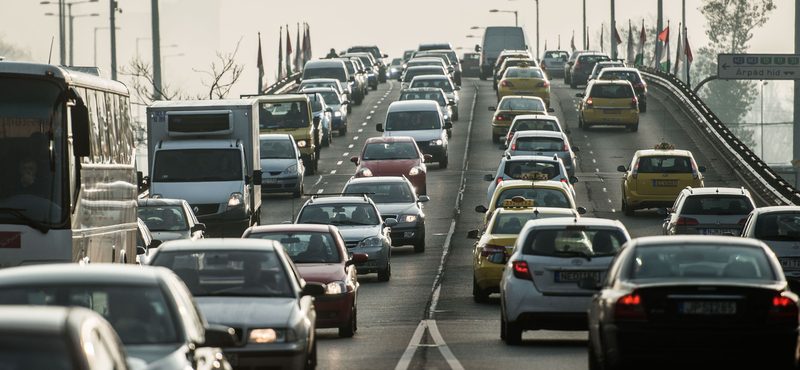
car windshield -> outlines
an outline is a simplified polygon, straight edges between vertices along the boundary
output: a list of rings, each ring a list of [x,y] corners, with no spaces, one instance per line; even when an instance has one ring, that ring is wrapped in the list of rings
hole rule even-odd
[[[407,67],[422,66],[442,66],[442,62],[439,60],[415,60],[413,59],[407,63]]]
[[[753,209],[753,205],[746,196],[729,196],[707,195],[694,195],[686,198],[680,211],[681,214],[702,215],[748,215]]]
[[[515,110],[534,111],[538,111],[542,112],[546,111],[543,101],[538,99],[523,99],[516,98],[512,99],[503,99],[500,104],[499,110]]]
[[[345,188],[344,193],[349,194],[366,194],[376,203],[411,203],[415,201],[415,197],[412,189],[405,183],[393,182],[395,183],[367,183],[353,184],[349,185]]]
[[[522,247],[522,253],[528,255],[534,255],[552,257],[563,257],[567,258],[586,257],[613,256],[627,240],[623,233],[617,230],[591,230],[584,227],[576,226],[563,229],[539,230],[533,229],[529,235],[525,238]]]
[[[560,131],[558,124],[556,121],[540,119],[518,119],[514,124],[510,131],[511,132],[536,130],[553,131]]]
[[[638,159],[638,173],[693,173],[692,166],[692,162],[689,157],[677,156],[645,156]]]
[[[437,88],[441,88],[445,92],[453,92],[454,89],[448,78],[436,79],[425,79],[414,79],[411,83],[411,88],[422,88],[426,87]]]
[[[435,91],[423,91],[418,92],[403,92],[400,97],[399,101],[410,100],[432,100],[437,102],[441,106],[445,106],[445,98],[441,92]]]
[[[517,137],[515,141],[512,145],[512,150],[523,151],[565,151],[565,144],[561,138],[537,137]]]
[[[138,217],[143,220],[151,232],[164,231],[183,231],[188,230],[188,223],[184,214],[183,207],[178,205],[172,206],[140,206],[138,208]]]
[[[161,289],[157,286],[140,286],[128,284],[111,283],[107,284],[97,283],[57,282],[59,283],[38,283],[22,286],[0,288],[0,305],[69,306],[78,306],[88,308],[102,315],[111,325],[125,345],[179,343],[179,328],[175,320],[180,315],[173,311],[173,305],[168,303]]]
[[[200,251],[188,249],[177,251],[163,252],[158,254],[152,262],[153,265],[169,268],[182,279],[194,297],[208,296],[240,296],[263,297],[295,297],[286,272],[275,250],[264,250],[254,251],[229,249],[221,250],[206,250]]]
[[[504,200],[512,198],[516,196],[521,196],[528,200],[532,200],[534,206],[552,207],[561,208],[573,208],[566,194],[562,190],[546,188],[534,188],[535,184],[532,181],[532,187],[528,188],[520,188],[504,189],[499,195],[495,204],[495,208],[502,208]]]
[[[506,73],[505,78],[543,78],[541,71],[542,70],[530,68],[509,68]]]
[[[548,51],[550,52],[545,52],[544,58],[551,59],[565,59],[569,57],[568,53],[564,51]]]
[[[433,68],[415,69],[407,69],[404,75],[403,82],[409,82],[415,77],[421,75],[445,75],[444,69],[440,68]]]
[[[393,143],[369,143],[365,148],[362,160],[397,160],[418,159],[419,155],[413,142],[397,142]]]
[[[156,152],[154,164],[154,174],[152,178],[153,182],[196,182],[219,181],[237,181],[243,179],[242,172],[243,166],[241,152],[237,149],[197,149],[187,150],[162,150]]]
[[[417,130],[424,130],[441,129],[441,123],[438,111],[407,111],[403,112],[392,112],[388,114],[385,126],[386,131]]]
[[[341,259],[339,248],[330,233],[326,232],[292,232],[273,232],[251,233],[248,238],[261,239],[267,239],[277,241],[283,245],[291,259],[296,264],[309,263],[339,263]]]
[[[800,241],[800,213],[770,213],[762,214],[758,217],[755,230],[755,238],[768,241],[790,241],[795,242]]]
[[[76,362],[70,355],[70,351],[65,340],[59,337],[31,334],[21,334],[16,332],[10,335],[0,335],[0,359],[4,369],[20,369],[18,370],[31,369],[66,370],[78,369],[72,365]]]
[[[343,61],[348,71],[348,74],[352,76],[353,75],[355,75],[356,71],[354,63],[351,60],[347,59]]]
[[[627,272],[627,279],[640,279],[663,278],[679,280],[688,279],[712,279],[716,282],[735,279],[777,280],[775,273],[772,268],[764,251],[759,248],[730,245],[687,245],[673,246],[665,245],[663,246],[641,246],[631,256],[630,265]]]
[[[309,122],[308,105],[304,99],[300,101],[285,102],[263,103],[260,104],[259,123],[260,129],[293,128],[301,128],[309,126]]]
[[[322,111],[322,103],[321,101],[316,99],[314,95],[309,95],[310,103],[309,101],[312,111],[312,112],[316,113]],[[321,99],[324,100],[324,99],[325,98]]]
[[[337,90],[337,84],[331,81],[327,82],[316,82],[310,81],[312,82],[302,82],[300,86],[298,87],[298,91],[300,91],[307,88],[320,88],[331,87]]]
[[[560,175],[560,167],[556,161],[550,161],[546,162],[529,160],[531,161],[507,161],[504,170],[504,175],[512,179],[522,179],[524,173],[529,175],[535,171],[536,172],[547,177],[547,179],[554,179]]]
[[[303,208],[298,219],[298,224],[327,224],[340,226],[376,225],[380,224],[380,220],[374,207],[370,204],[344,204],[340,205],[311,205]]]
[[[629,85],[613,84],[595,84],[592,88],[589,96],[593,98],[617,99],[626,98],[632,98],[635,96],[634,93]]]
[[[345,68],[337,67],[331,67],[327,68],[317,68],[305,69],[303,75],[303,79],[328,78],[336,79],[343,83],[347,83],[347,74]]]
[[[260,159],[291,159],[295,158],[295,149],[289,139],[260,139]]]
[[[519,234],[522,228],[528,220],[535,219],[539,219],[559,217],[574,217],[574,215],[569,213],[545,213],[547,212],[534,213],[531,209],[531,213],[502,213],[497,216],[491,228],[491,234]]]
[[[323,99],[327,105],[337,105],[341,104],[340,95],[334,92],[330,91],[331,92],[324,92],[318,93],[323,96]]]
[[[402,59],[398,58],[394,58],[391,63],[392,66],[397,66],[402,65]]]

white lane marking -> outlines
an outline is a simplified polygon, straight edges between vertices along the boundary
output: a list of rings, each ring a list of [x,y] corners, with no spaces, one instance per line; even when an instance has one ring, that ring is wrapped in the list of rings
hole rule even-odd
[[[349,154],[349,152],[345,152],[344,151],[343,156],[348,156]]]
[[[604,193],[608,191],[607,190],[606,188],[602,188],[602,189]]]
[[[341,165],[343,162],[344,161],[339,161],[338,160],[337,165]]]
[[[367,120],[371,119],[371,116],[367,116],[366,118]]]
[[[337,171],[338,170],[333,170],[329,173],[331,174],[335,174]]]
[[[358,140],[359,137],[358,136],[354,136],[353,139],[354,140]]]
[[[363,129],[358,129],[357,132],[359,132],[359,133],[363,132]]]
[[[599,169],[597,168],[594,170],[599,173]]]
[[[440,352],[445,359],[452,370],[464,370],[464,368],[461,364],[456,358],[446,344],[443,338],[440,333],[437,325],[435,320],[427,320],[427,324],[429,332],[436,345],[438,346]]]
[[[593,158],[592,161],[594,163],[596,163],[596,159]]]
[[[613,213],[615,213],[615,209],[612,208],[611,211]]]
[[[354,144],[350,144],[348,147],[348,149],[350,149],[354,147]]]
[[[373,110],[369,112],[371,113],[369,114],[373,114],[376,112]]]
[[[408,345],[395,368],[395,370],[406,370],[409,366],[415,352],[420,343],[426,327],[427,321],[423,319],[419,324],[413,335],[411,340]]]
[[[608,202],[611,203],[612,203],[611,199],[608,199]]]
[[[587,143],[587,146],[591,146],[591,143]]]
[[[587,138],[588,136],[584,134],[584,136],[583,134],[584,138]]]
[[[376,106],[373,106],[373,108],[378,108],[378,105],[374,105]]]
[[[319,189],[317,192],[317,194],[319,194],[323,193],[324,189]]]
[[[589,153],[592,154],[593,154],[593,150],[592,152],[591,149]]]
[[[367,122],[365,122],[361,124],[363,125],[361,126],[366,126],[367,124]]]

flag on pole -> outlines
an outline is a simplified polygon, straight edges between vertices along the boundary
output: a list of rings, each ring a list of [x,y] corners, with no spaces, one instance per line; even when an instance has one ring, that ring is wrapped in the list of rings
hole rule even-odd
[[[683,64],[683,47],[681,35],[681,25],[679,22],[679,28],[678,41],[676,51],[676,59],[673,74],[680,78],[679,71]]]
[[[666,72],[670,72],[670,62],[669,31],[669,20],[668,25],[658,36],[658,40],[664,42],[665,51],[662,51],[661,59],[659,60],[659,64],[661,69]]]
[[[576,50],[575,42],[574,37],[574,30],[573,33],[570,45],[571,47],[572,52],[574,53]]]
[[[312,56],[313,56],[312,51],[310,35],[310,25],[306,24],[307,33],[308,47],[307,60],[311,60]]]
[[[292,63],[291,59],[292,49],[290,35],[288,27],[288,23],[287,25],[287,29],[286,36],[287,41],[286,48],[286,75],[287,77],[291,75],[292,73]]]
[[[604,27],[601,23],[601,29],[600,42],[601,52],[604,52],[604,32]]]
[[[544,47],[545,52],[547,49],[548,51],[547,46],[547,40],[545,40]]]
[[[304,23],[304,33],[302,51],[303,49],[303,67],[310,59],[310,50],[308,40],[309,42],[308,35],[308,27],[307,23]]]
[[[561,49],[560,44],[560,33],[558,36],[558,45],[557,49],[559,50]]]
[[[283,54],[282,37],[283,31],[281,25],[279,33],[279,50],[278,55],[279,59],[278,70],[278,79],[281,80],[285,78],[285,72],[283,64]]]
[[[589,29],[587,26],[586,35],[586,41],[585,50],[590,50],[589,33]]]
[[[300,25],[298,21],[297,26],[297,31],[296,46],[294,62],[294,68],[295,72],[299,72],[302,68],[302,58],[303,60],[302,52],[300,32]]]
[[[616,42],[617,45],[619,45],[623,42],[622,41],[618,32],[615,26],[614,28],[614,35]]]
[[[686,82],[690,87],[690,67],[693,61],[693,55],[689,44],[688,37],[688,29],[684,27],[684,54],[686,58]]]
[[[629,19],[629,34],[627,43],[627,53],[626,57],[627,59],[627,63],[632,66],[635,62],[635,58],[633,41],[632,28],[631,24]]]
[[[264,73],[264,68],[263,64],[261,44],[260,37],[260,31],[258,34],[258,46],[257,67],[259,72],[258,85],[258,93],[260,94],[262,90]]]
[[[634,61],[634,66],[640,66],[644,64],[644,48],[646,40],[646,36],[644,22],[642,19],[642,26],[639,40],[639,44],[637,52]]]

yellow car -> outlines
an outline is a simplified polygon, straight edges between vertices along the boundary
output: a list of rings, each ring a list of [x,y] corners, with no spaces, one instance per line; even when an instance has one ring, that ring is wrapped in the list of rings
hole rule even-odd
[[[476,212],[485,214],[483,226],[485,227],[494,211],[498,208],[503,208],[510,203],[507,201],[517,197],[524,197],[525,203],[518,206],[535,207],[549,207],[571,209],[576,211],[580,214],[584,214],[586,211],[584,207],[577,207],[568,183],[556,181],[548,181],[545,176],[535,171],[522,177],[526,180],[509,180],[501,181],[495,188],[489,208],[480,205],[475,208]]]
[[[584,93],[579,93],[575,96],[582,98],[578,105],[578,126],[584,130],[588,130],[592,125],[622,125],[634,132],[638,131],[639,123],[639,106],[636,94],[633,87],[629,81],[616,78],[612,76],[610,79],[591,80],[588,84]]]
[[[259,118],[260,134],[289,134],[293,136],[296,142],[306,169],[306,174],[312,175],[317,171],[322,139],[322,134],[318,117],[312,118],[312,112],[308,96],[304,94],[288,94],[284,95],[276,95],[258,96],[259,104]]]
[[[516,66],[521,63],[526,63],[532,67],[539,67],[539,66],[535,59],[528,55],[521,54],[519,55],[510,55],[498,61],[498,67],[495,69],[493,77],[493,89],[497,91],[499,82],[508,67]]]
[[[545,207],[532,208],[521,204],[528,200],[511,198],[506,200],[506,206],[495,211],[482,234],[477,229],[468,231],[467,238],[478,239],[474,245],[473,254],[473,297],[476,302],[486,302],[491,293],[498,293],[504,265],[507,258],[511,253],[521,229],[528,220],[558,217],[580,217],[575,209]]]
[[[622,165],[618,166],[617,171],[623,172],[621,185],[622,195],[622,208],[626,216],[633,216],[636,209],[671,207],[681,190],[689,186],[695,188],[704,186],[702,173],[706,171],[706,166],[698,166],[690,151],[675,149],[673,145],[666,143],[661,143],[656,145],[654,149],[636,151],[629,167]]]
[[[498,99],[508,96],[518,95],[539,97],[544,101],[546,106],[550,107],[550,85],[546,77],[540,68],[532,67],[525,64],[521,64],[515,67],[508,67],[499,83],[497,93]]]
[[[554,112],[554,108],[547,108],[544,101],[538,97],[513,95],[515,96],[507,96],[501,99],[498,106],[490,106],[488,111],[495,111],[492,122],[492,138],[493,142],[497,143],[501,137],[505,137],[515,116],[526,114],[534,114],[545,115],[549,112]]]

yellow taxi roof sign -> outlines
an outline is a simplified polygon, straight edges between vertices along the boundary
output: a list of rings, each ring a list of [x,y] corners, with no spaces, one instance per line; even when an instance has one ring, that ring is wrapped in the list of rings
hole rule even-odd
[[[675,149],[675,146],[670,144],[667,142],[662,142],[660,143],[655,145],[654,149],[659,149],[666,150]]]
[[[548,175],[546,174],[541,173],[537,171],[531,171],[530,173],[524,174],[521,175],[521,179],[524,180],[536,181],[539,180],[548,180]]]
[[[529,67],[530,67],[530,64],[527,62],[521,62],[516,65],[516,67],[524,68]]]
[[[516,196],[509,199],[503,200],[503,208],[522,208],[533,207],[534,203],[533,199],[526,199],[521,196]]]

